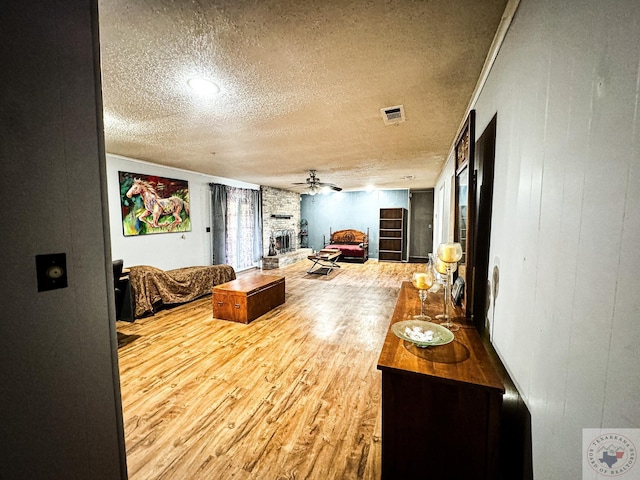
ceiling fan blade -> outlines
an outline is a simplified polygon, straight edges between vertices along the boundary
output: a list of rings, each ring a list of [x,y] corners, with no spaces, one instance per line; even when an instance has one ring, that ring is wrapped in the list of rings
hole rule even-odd
[[[320,182],[316,184],[322,187],[328,187],[336,191],[341,191],[342,189],[342,188],[337,186],[336,184]]]

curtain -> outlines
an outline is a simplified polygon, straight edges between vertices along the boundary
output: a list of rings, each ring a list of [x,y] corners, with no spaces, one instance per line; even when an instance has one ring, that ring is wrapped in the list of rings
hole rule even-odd
[[[212,263],[213,265],[226,263],[226,215],[227,193],[225,185],[210,183],[211,193],[212,230]]]
[[[237,271],[254,267],[262,259],[262,211],[261,192],[257,190],[239,188],[216,184],[211,184],[212,196],[212,218],[213,224],[212,237],[214,263],[224,263],[232,265]]]
[[[252,202],[255,206],[256,213],[254,216],[254,231],[253,254],[253,260],[254,264],[260,264],[263,254],[263,230],[262,225],[263,221],[262,208],[262,194],[261,190],[251,190],[252,196]]]

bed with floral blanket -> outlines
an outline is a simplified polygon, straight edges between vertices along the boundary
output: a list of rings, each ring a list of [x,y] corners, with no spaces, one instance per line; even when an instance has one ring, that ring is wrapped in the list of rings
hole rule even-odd
[[[200,266],[188,267],[165,271],[151,266],[130,266],[129,279],[132,290],[134,317],[138,318],[154,314],[160,306],[185,303],[211,293],[214,286],[236,279],[235,270],[229,265],[216,265],[212,266]]]

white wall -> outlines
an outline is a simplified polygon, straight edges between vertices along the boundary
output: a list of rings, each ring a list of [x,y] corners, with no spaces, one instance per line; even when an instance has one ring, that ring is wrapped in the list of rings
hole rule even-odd
[[[436,183],[434,190],[434,227],[433,250],[436,251],[439,244],[453,241],[452,206],[453,197],[455,193],[454,188],[455,165],[453,152],[451,152]]]
[[[99,68],[97,33],[97,1],[69,1],[28,0],[3,3],[0,51],[3,72],[0,76],[0,179],[4,204],[0,240],[3,252],[0,271],[1,310],[0,317],[0,419],[0,477],[10,479],[126,479],[124,446],[116,348],[115,310],[106,216],[105,163],[101,144]],[[68,288],[37,292],[36,254],[66,253]]]
[[[318,250],[324,247],[325,242],[329,242],[330,231],[334,232],[341,229],[354,229],[369,233],[369,258],[378,258],[379,252],[379,221],[381,208],[409,208],[409,189],[387,189],[386,190],[334,192],[312,196],[306,194],[301,196],[301,217],[308,221],[309,247]]]
[[[640,46],[640,3],[635,0],[567,2],[563,0],[523,0],[475,108],[477,112],[476,133],[478,137],[497,111],[496,169],[489,273],[498,264],[500,271],[499,291],[489,318],[493,344],[513,377],[531,413],[535,479],[581,479],[582,429],[588,427],[640,428],[640,378],[640,302],[638,274],[640,270],[640,140],[638,117]]]
[[[166,270],[189,266],[210,265],[212,256],[210,234],[206,232],[206,227],[211,227],[210,202],[210,190],[209,183],[218,183],[246,189],[259,189],[258,185],[167,167],[111,154],[107,154],[107,176],[109,199],[109,211],[112,255],[114,259],[124,259],[124,266],[149,265]],[[188,232],[168,233],[125,237],[123,233],[119,191],[119,171],[161,176],[189,181],[190,215],[192,230]]]

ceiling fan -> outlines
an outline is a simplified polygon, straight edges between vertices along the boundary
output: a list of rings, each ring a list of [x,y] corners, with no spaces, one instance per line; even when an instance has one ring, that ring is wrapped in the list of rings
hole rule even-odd
[[[306,180],[306,182],[297,182],[293,185],[307,185],[308,189],[306,193],[313,195],[321,191],[326,188],[339,192],[343,189],[334,184],[321,182],[319,178],[316,175],[316,170],[310,170],[309,176]]]

